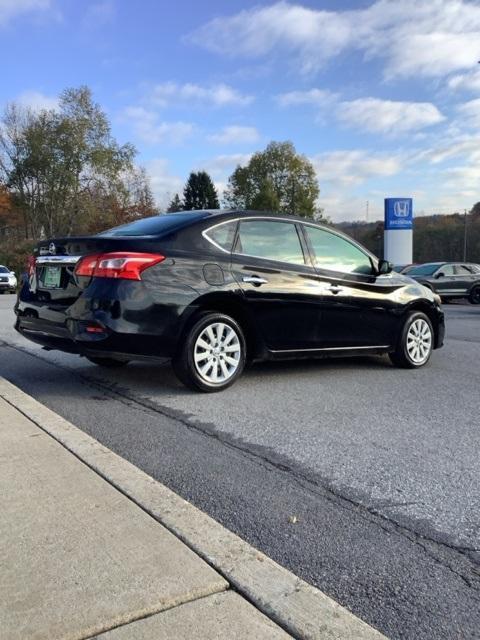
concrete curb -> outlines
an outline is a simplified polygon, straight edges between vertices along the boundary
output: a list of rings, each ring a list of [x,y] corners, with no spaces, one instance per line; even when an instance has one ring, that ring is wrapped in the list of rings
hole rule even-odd
[[[163,485],[101,444],[97,441],[4,379],[0,377],[0,396],[37,425],[173,533],[221,574],[233,586],[262,612],[293,636],[303,640],[379,640],[385,637],[327,596],[282,567]]]

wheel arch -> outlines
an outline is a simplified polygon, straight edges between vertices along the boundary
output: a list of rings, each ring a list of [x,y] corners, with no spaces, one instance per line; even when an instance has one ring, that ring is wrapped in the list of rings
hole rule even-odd
[[[480,287],[480,280],[476,280],[478,281],[473,282],[469,288],[467,293],[467,297],[470,296],[470,295],[475,288]]]
[[[429,319],[432,325],[434,332],[434,349],[437,348],[439,340],[439,319],[437,314],[433,305],[426,301],[419,300],[411,303],[408,308],[408,313],[418,311],[425,313]]]
[[[243,331],[247,347],[247,359],[250,361],[257,359],[262,359],[266,356],[267,350],[264,341],[257,328],[254,320],[240,296],[231,292],[217,293],[206,294],[200,297],[185,310],[184,314],[184,320],[181,335],[183,336],[197,319],[199,315],[208,312],[219,312],[228,315],[238,322]]]

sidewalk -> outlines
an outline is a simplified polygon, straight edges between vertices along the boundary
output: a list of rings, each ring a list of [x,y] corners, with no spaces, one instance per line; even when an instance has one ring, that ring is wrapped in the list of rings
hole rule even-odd
[[[3,640],[77,640],[95,637],[101,640],[199,640],[282,639],[291,637],[269,617],[283,622],[282,614],[266,589],[262,588],[261,606],[254,606],[230,587],[233,581],[224,579],[229,570],[218,572],[214,561],[208,563],[151,515],[128,497],[128,473],[138,473],[137,484],[147,478],[150,490],[169,491],[5,381],[0,379],[0,635]],[[378,639],[384,637],[318,592],[324,619],[311,620],[312,632],[296,636],[307,638],[352,638]],[[47,432],[40,420],[50,421],[51,429],[64,429],[70,438],[78,438],[100,458],[113,456],[121,467],[126,489],[120,491],[91,468],[91,462]],[[249,546],[250,561],[272,572],[270,564],[295,579],[300,597],[303,589],[313,604],[309,609],[294,611],[283,627],[298,626],[294,617],[317,616],[315,600],[311,600],[312,587],[303,588],[302,582]],[[244,552],[242,540],[234,549],[228,539],[232,534],[219,526],[231,567]],[[193,507],[173,494],[183,504],[183,511],[194,517]],[[245,585],[242,592],[255,594],[255,585]],[[169,505],[162,505],[165,513],[173,513]],[[335,610],[331,613],[325,608],[331,601]],[[246,580],[255,581],[249,568]],[[262,576],[257,571],[257,583],[262,585]],[[290,593],[281,593],[286,601]],[[275,584],[277,591],[284,583]]]

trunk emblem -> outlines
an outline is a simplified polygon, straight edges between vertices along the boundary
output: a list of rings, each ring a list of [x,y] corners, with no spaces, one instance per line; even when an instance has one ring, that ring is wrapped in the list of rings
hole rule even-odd
[[[49,244],[48,251],[51,255],[55,255],[56,253],[56,247],[54,243],[53,242]]]

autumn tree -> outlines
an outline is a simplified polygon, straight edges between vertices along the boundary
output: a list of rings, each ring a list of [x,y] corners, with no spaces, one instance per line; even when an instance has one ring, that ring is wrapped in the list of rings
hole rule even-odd
[[[132,217],[150,214],[156,210],[145,172],[134,166],[135,149],[129,144],[119,145],[112,136],[107,116],[93,100],[90,90],[86,87],[62,91],[58,110],[42,110],[38,112],[13,104],[7,106],[0,129],[0,178],[15,197],[23,217],[25,236],[36,238],[42,236],[67,235],[123,222]]]
[[[317,205],[317,199],[319,195],[319,188],[314,168],[306,157],[297,153],[294,146],[291,142],[271,142],[265,150],[254,154],[247,165],[243,167],[238,166],[230,177],[228,185],[224,198],[227,205],[233,208],[274,211],[275,212],[293,214],[320,219],[322,214]]]
[[[218,195],[212,180],[206,171],[191,172],[186,183],[183,194],[183,210],[218,209],[219,205]]]

